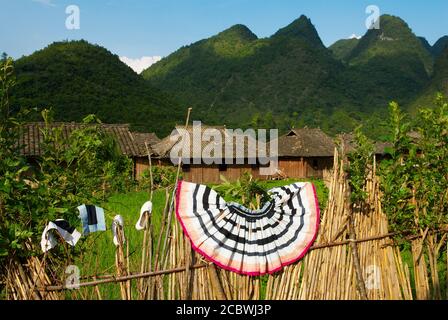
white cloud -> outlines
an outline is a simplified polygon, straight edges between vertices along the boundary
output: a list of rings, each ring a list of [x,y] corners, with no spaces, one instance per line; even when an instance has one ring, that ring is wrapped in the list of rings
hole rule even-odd
[[[355,34],[353,34],[348,38],[351,39],[358,39],[358,40],[362,38],[362,36],[359,36]]]
[[[54,7],[56,5],[53,2],[53,0],[33,0],[31,1],[36,2],[46,6],[50,6]]]
[[[153,64],[161,60],[163,58],[160,56],[144,56],[140,58],[134,59],[123,56],[119,59],[133,69],[135,72],[139,74]]]

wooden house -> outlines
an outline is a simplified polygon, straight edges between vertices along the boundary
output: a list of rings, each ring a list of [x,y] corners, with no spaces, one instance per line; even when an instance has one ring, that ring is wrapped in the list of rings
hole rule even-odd
[[[153,150],[156,155],[154,161],[155,165],[160,165],[175,166],[181,157],[183,179],[189,181],[197,183],[221,183],[221,176],[230,181],[235,181],[239,178],[246,172],[258,179],[266,179],[269,177],[260,175],[260,168],[264,166],[258,162],[252,155],[257,152],[258,148],[261,144],[265,148],[266,144],[258,141],[252,137],[240,132],[229,133],[224,126],[210,126],[202,125],[200,130],[195,133],[193,127],[189,126],[185,132],[185,137],[188,135],[189,147],[185,154],[183,152],[173,153],[176,148],[180,149],[184,142],[183,132],[184,128],[180,126],[176,127],[172,134],[152,146]],[[222,139],[206,141],[202,138],[207,135],[207,131],[219,135]],[[226,148],[226,143],[232,141],[232,148]],[[241,149],[236,148],[237,142],[243,143]],[[213,148],[218,154],[209,151]]]
[[[320,129],[303,128],[299,129],[293,129],[283,136],[279,137],[278,142],[278,147],[279,169],[283,177],[298,179],[315,178],[323,178],[332,169],[335,145],[332,139]]]
[[[148,133],[132,132],[132,134],[134,141],[137,145],[139,149],[139,155],[134,157],[134,170],[136,179],[139,179],[145,170],[147,170],[149,167],[148,150],[152,157],[156,157],[156,155],[152,148],[152,146],[160,142],[160,140],[155,133]]]
[[[155,143],[159,140],[154,134],[141,134],[130,131],[129,125],[125,124],[100,124],[101,128],[112,137],[116,140],[118,146],[123,155],[130,157],[133,161],[134,165],[134,178],[138,178],[140,171],[140,163],[148,160],[146,148],[144,142]],[[43,132],[42,131],[45,127],[45,123],[41,122],[26,123],[22,129],[22,133],[19,137],[18,143],[21,148],[21,154],[27,157],[31,163],[37,163],[43,152],[41,147],[44,140]],[[50,128],[61,128],[62,139],[67,139],[75,130],[83,128],[87,125],[73,122],[70,123],[56,122],[50,125]]]

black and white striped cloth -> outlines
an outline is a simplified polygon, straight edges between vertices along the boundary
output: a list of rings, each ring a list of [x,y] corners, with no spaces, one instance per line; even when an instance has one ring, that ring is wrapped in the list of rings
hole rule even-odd
[[[261,210],[253,211],[235,203],[228,203],[213,190],[207,186],[180,181],[177,188],[176,214],[186,234],[190,238],[193,248],[205,257],[223,268],[242,274],[253,275],[259,275],[276,272],[302,258],[309,249],[316,237],[320,220],[318,204],[314,187],[311,183],[296,183],[291,185],[270,190],[271,200],[266,203]]]
[[[54,248],[59,242],[56,236],[53,232],[57,232],[62,239],[72,246],[75,246],[79,239],[80,239],[81,235],[74,227],[70,226],[67,221],[62,219],[57,219],[59,220],[53,221],[48,223],[44,230],[42,234],[41,241],[41,248],[44,253]]]

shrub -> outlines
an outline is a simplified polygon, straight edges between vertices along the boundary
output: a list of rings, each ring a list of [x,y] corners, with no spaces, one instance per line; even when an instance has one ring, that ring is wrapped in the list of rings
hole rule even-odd
[[[175,167],[167,166],[152,166],[153,185],[153,189],[163,188],[175,186],[177,170]],[[139,181],[139,186],[141,190],[146,190],[150,189],[151,182],[151,178],[150,169],[145,169],[142,174]]]
[[[27,159],[20,154],[20,147],[17,142],[23,122],[23,115],[30,111],[21,111],[13,116],[10,110],[8,94],[14,83],[12,60],[7,60],[0,63],[0,239],[0,273],[3,278],[7,275],[7,268],[12,260],[23,264],[29,256],[42,254],[40,248],[40,237],[45,225],[50,221],[60,218],[66,219],[71,225],[76,226],[80,224],[76,207],[84,203],[99,205],[110,192],[126,188],[132,179],[132,164],[130,160],[119,153],[115,142],[100,129],[99,120],[92,116],[85,118],[86,127],[75,131],[68,139],[63,138],[61,129],[51,126],[51,112],[46,110],[42,113],[46,126],[43,132],[44,141],[41,147],[43,154],[38,161],[39,169],[31,171]],[[59,267],[63,267],[70,256],[79,254],[79,246],[75,248],[66,248],[58,246],[46,256],[53,262],[48,268],[57,273]]]

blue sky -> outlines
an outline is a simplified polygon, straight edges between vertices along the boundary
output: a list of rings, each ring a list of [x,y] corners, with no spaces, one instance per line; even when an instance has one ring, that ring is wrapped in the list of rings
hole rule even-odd
[[[237,23],[245,24],[260,37],[267,37],[303,14],[311,18],[325,44],[329,45],[339,39],[348,37],[353,34],[361,35],[366,32],[365,21],[368,15],[364,12],[368,5],[377,5],[383,13],[398,15],[406,21],[417,35],[425,36],[431,44],[443,35],[448,34],[448,0],[421,1],[389,0],[326,0],[177,0],[126,0],[0,0],[0,51],[4,51],[15,58],[26,55],[44,47],[52,42],[67,39],[83,39],[104,46],[117,55],[135,58],[146,56],[165,56],[183,46],[215,34]],[[66,7],[73,4],[79,6],[81,13],[80,30],[69,30],[65,29]]]

